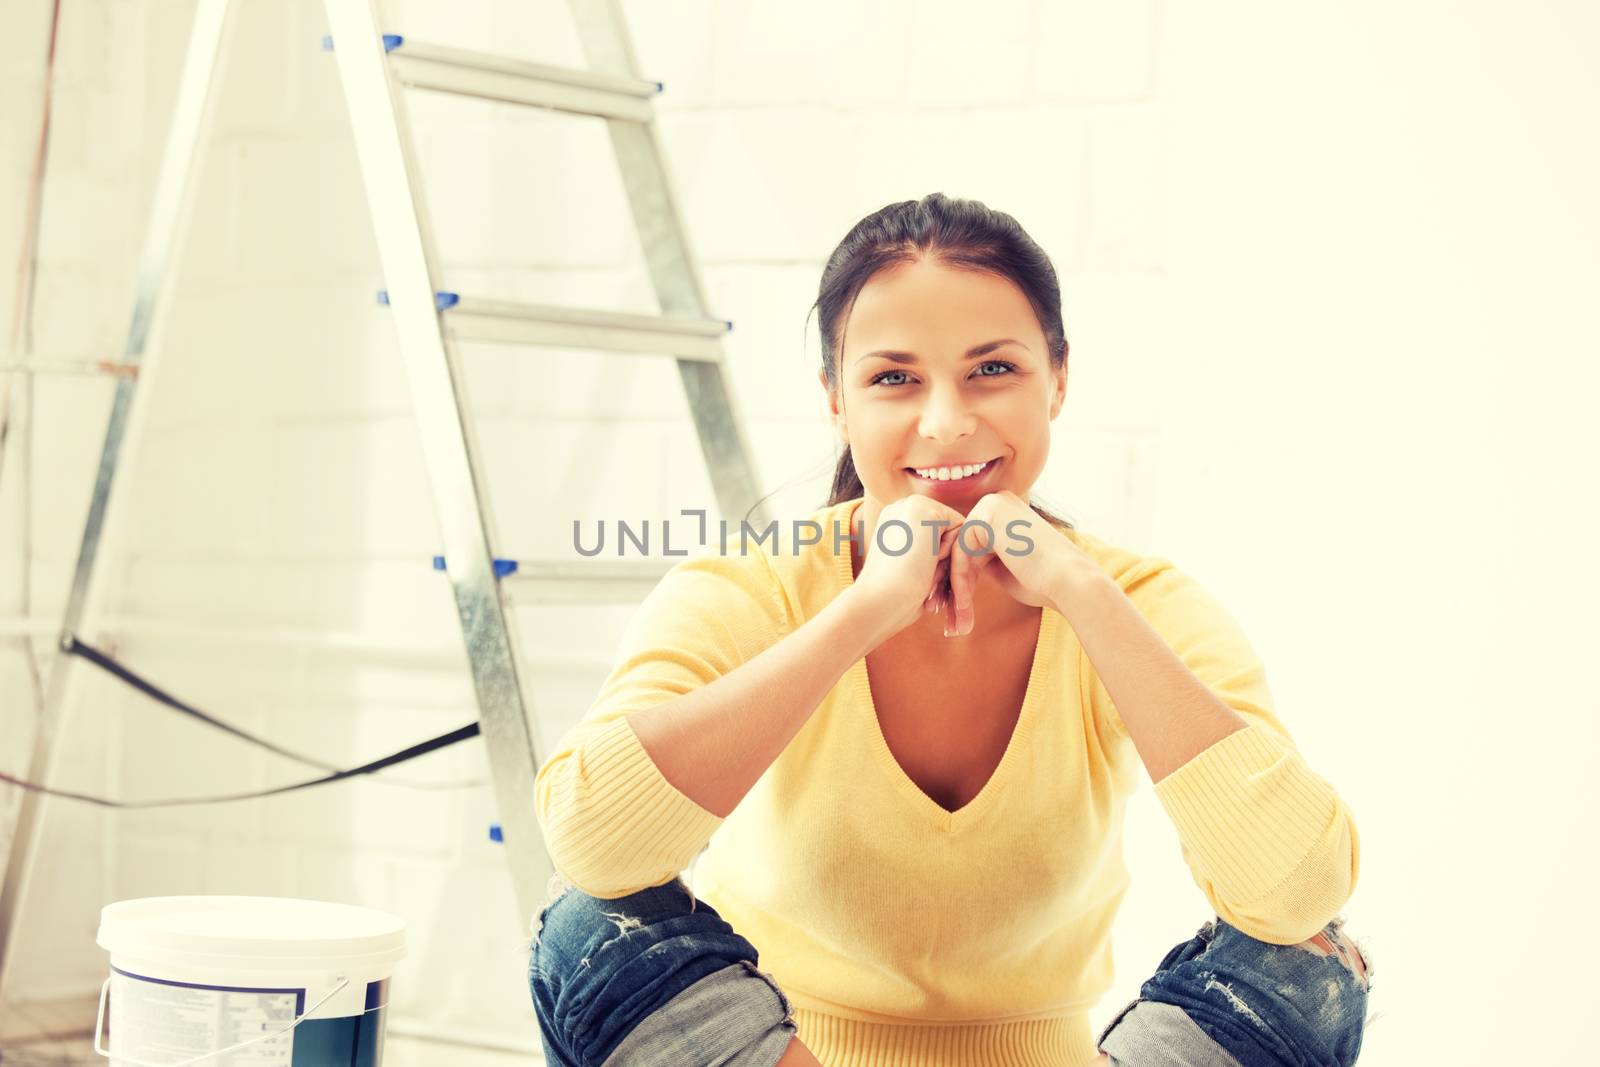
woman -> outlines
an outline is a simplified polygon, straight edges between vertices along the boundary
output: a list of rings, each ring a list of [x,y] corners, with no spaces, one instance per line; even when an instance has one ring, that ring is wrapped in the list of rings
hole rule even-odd
[[[573,1067],[643,1064],[855,1065],[1345,1065],[1355,1061],[1364,1028],[1368,968],[1337,916],[1356,884],[1360,851],[1353,817],[1334,789],[1307,765],[1276,715],[1260,662],[1226,610],[1168,561],[1119,549],[1026,502],[1065,396],[1067,351],[1057,279],[1047,257],[1009,215],[937,194],[887,207],[857,224],[830,258],[821,285],[822,382],[844,449],[829,502],[769,547],[731,546],[678,563],[639,607],[594,707],[558,744],[536,777],[537,810],[557,872],[535,926],[529,979],[548,1062]],[[1122,811],[1142,763],[1177,831],[1184,858],[1218,917],[1171,950],[1134,1000],[1092,1039],[1088,1013],[1112,982],[1110,928],[1129,881],[1121,857]],[[678,875],[699,858],[697,894]]]

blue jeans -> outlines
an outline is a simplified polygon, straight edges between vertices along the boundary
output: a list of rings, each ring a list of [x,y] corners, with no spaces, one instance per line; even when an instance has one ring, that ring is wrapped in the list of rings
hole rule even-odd
[[[1343,918],[1336,918],[1304,945],[1281,946],[1256,940],[1219,918],[1205,923],[1194,937],[1171,948],[1133,1001],[1123,1008],[1101,1033],[1097,1046],[1109,1055],[1113,1067],[1349,1067],[1357,1058],[1365,1031],[1371,966],[1342,932]],[[1341,958],[1342,953],[1360,961],[1361,974]]]
[[[657,1064],[774,1067],[797,1032],[787,997],[771,977],[757,969],[758,951],[705,902],[696,899],[681,878],[610,901],[583,894],[556,874],[535,925],[528,980],[549,1067],[639,1067]],[[1258,941],[1219,919],[1206,923],[1195,937],[1171,949],[1135,999],[1115,1016],[1096,1042],[1115,1067],[1348,1067],[1356,1061],[1364,1031],[1368,983],[1340,955],[1353,952],[1337,918],[1306,945],[1280,946]]]

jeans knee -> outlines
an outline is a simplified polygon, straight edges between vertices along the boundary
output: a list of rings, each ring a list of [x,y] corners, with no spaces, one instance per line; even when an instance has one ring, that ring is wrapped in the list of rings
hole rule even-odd
[[[1364,1036],[1372,971],[1369,959],[1343,927],[1343,919],[1338,917],[1307,941],[1279,948],[1278,966],[1263,968],[1277,982],[1274,992],[1297,1011],[1303,1026],[1334,1054],[1335,1063],[1352,1063]],[[1307,961],[1306,953],[1321,959]],[[1298,957],[1298,962],[1288,956],[1291,952]]]
[[[1365,1029],[1370,960],[1342,930],[1343,920],[1337,918],[1304,942],[1287,944],[1264,942],[1221,920],[1207,923],[1192,940],[1174,947],[1153,976],[1141,986],[1141,1000],[1165,1003],[1181,1009],[1211,1038],[1244,1063],[1264,1050],[1284,1062],[1353,1063]],[[1148,1011],[1142,1020],[1127,1019],[1130,1040],[1146,1023],[1161,1021]]]
[[[538,911],[533,918],[530,925],[530,950],[536,950],[542,935],[546,916],[551,907],[562,897],[576,888],[568,879],[558,871],[553,871],[547,883],[547,894]]]
[[[720,1041],[731,1041],[740,1020],[752,1030],[744,1039],[756,1042],[763,1055],[780,1040],[781,1032],[792,1033],[788,1003],[774,982],[755,969],[758,952],[704,901],[695,901],[681,879],[614,899],[597,898],[572,888],[563,889],[541,913],[541,927],[530,962],[529,983],[542,1035],[569,1063],[602,1063],[637,1031],[628,1049],[647,1049],[650,1055],[696,1034],[691,1044],[718,1033]],[[675,1059],[652,1060],[647,1057],[619,1062],[687,1062]],[[693,1019],[706,1022],[704,1033],[685,1024]],[[657,1018],[669,1004],[675,1004],[674,1015]]]
[[[1370,988],[1373,970],[1367,957],[1367,950],[1358,944],[1345,928],[1343,916],[1336,916],[1323,930],[1297,947],[1314,952],[1321,956],[1338,958],[1354,976],[1363,988]]]
[[[646,927],[648,922],[657,922],[674,914],[672,909],[662,907],[662,894],[669,886],[651,887],[614,899],[599,898],[582,892],[558,873],[551,878],[548,897],[533,925],[533,957],[536,964],[542,957],[547,959],[545,970],[561,956],[575,956],[563,962],[588,967],[598,952]]]

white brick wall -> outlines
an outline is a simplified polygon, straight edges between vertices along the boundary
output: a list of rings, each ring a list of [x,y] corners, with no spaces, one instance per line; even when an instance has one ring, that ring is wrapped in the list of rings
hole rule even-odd
[[[1535,869],[1570,836],[1593,838],[1595,796],[1540,801],[1572,814],[1543,831],[1516,824],[1529,855],[1486,873],[1471,853],[1505,846],[1410,801],[1431,787],[1460,800],[1492,763],[1497,781],[1594,782],[1593,702],[1568,668],[1458,682],[1461,646],[1494,663],[1480,611],[1543,621],[1542,638],[1503,636],[1549,664],[1594,577],[1592,526],[1567,465],[1591,448],[1596,327],[1575,310],[1593,294],[1596,168],[1594,68],[1572,48],[1593,36],[1593,12],[1575,7],[1530,15],[1357,6],[1339,17],[1246,3],[1198,8],[1029,1],[786,4],[625,3],[643,75],[661,80],[660,131],[715,315],[729,319],[732,386],[780,513],[819,505],[832,472],[811,306],[823,259],[855,220],[887,203],[937,191],[978,198],[1019,218],[1058,265],[1072,350],[1069,396],[1040,493],[1091,530],[1180,561],[1214,588],[1257,640],[1290,728],[1358,810],[1367,860],[1355,909],[1420,974],[1451,973],[1444,890],[1415,871],[1414,836],[1425,834],[1463,897],[1533,903],[1556,922],[1569,891]],[[141,626],[118,637],[116,653],[187,700],[295,748],[348,764],[453,728],[474,713],[423,467],[379,272],[321,7],[315,0],[236,0],[239,21],[194,192],[194,210],[140,456],[130,458],[106,612]],[[438,794],[361,781],[244,804],[120,813],[55,801],[14,989],[27,997],[97,988],[106,963],[92,937],[102,903],[164,893],[266,893],[360,902],[406,916],[412,945],[394,984],[397,1014],[536,1043],[524,979],[525,950],[485,788]],[[192,4],[168,0],[64,3],[34,326],[38,353],[75,359],[117,355]],[[446,286],[468,293],[649,312],[655,304],[600,123],[411,94]],[[671,363],[589,353],[472,346],[464,356],[504,556],[565,555],[571,518],[668,516],[713,501]],[[314,773],[178,718],[93,673],[63,727],[58,786],[134,798],[266,788]],[[60,616],[112,388],[102,380],[38,379],[30,578],[35,619]],[[1206,917],[1159,807],[1142,792],[1127,824],[1135,884],[1118,931],[1118,981],[1100,1017],[1132,996],[1156,959]],[[8,7],[0,57],[0,312],[7,334],[37,119],[47,1]],[[519,608],[542,749],[588,706],[628,611]],[[561,3],[389,3],[390,29],[421,39],[573,65],[580,50]],[[31,696],[15,642],[0,649],[0,766],[25,767]],[[21,484],[15,452],[0,472],[0,617],[21,610]],[[1566,743],[1492,741],[1507,708],[1570,708]],[[468,744],[402,769],[404,777],[487,777],[481,744]],[[1441,1032],[1394,1022],[1382,1063],[1435,1059]],[[1529,1038],[1509,1001],[1450,1062]],[[1393,963],[1395,996],[1444,998]],[[1485,513],[1538,520],[1522,532],[1474,525]],[[1539,956],[1538,989],[1569,962]]]

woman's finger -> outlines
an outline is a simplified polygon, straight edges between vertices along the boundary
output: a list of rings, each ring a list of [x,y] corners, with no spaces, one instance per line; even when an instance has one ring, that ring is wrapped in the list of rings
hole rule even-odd
[[[988,540],[982,528],[974,526],[965,538],[958,538],[956,552],[952,557],[954,561],[952,586],[955,605],[955,635],[970,633],[975,623],[974,611],[975,591],[980,574],[989,561]]]
[[[968,597],[966,590],[971,559],[957,545],[957,551],[953,553],[950,576],[950,610],[946,621],[945,636],[957,636],[961,634],[965,616],[968,612]]]

